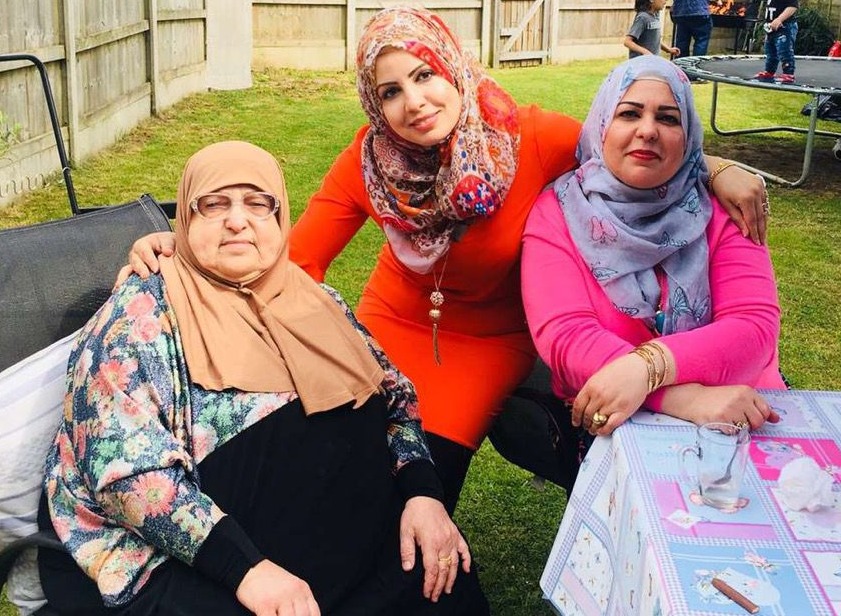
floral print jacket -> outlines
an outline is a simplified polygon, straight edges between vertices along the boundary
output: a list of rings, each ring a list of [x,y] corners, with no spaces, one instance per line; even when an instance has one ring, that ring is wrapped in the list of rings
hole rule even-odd
[[[81,332],[70,358],[63,419],[46,463],[45,489],[55,530],[81,568],[96,582],[107,606],[130,602],[147,580],[153,569],[171,556],[190,564],[214,525],[225,515],[201,489],[196,470],[198,463],[212,451],[258,421],[297,398],[296,393],[251,393],[231,390],[209,391],[190,383],[175,316],[166,299],[164,280],[156,275],[144,281],[134,275],[115,292]],[[386,372],[382,388],[391,414],[387,437],[395,474],[406,462],[431,459],[421,430],[414,387],[391,363],[334,289],[321,285],[342,307]]]

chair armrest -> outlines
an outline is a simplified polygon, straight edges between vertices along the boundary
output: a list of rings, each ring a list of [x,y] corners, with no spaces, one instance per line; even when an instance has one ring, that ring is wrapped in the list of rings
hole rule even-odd
[[[0,588],[4,587],[13,566],[18,557],[22,552],[31,547],[47,548],[56,550],[65,551],[65,548],[53,530],[39,531],[33,534],[19,539],[9,544],[0,551]]]

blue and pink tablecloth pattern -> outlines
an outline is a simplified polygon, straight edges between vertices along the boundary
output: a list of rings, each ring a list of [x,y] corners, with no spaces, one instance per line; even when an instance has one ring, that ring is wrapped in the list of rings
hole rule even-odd
[[[697,494],[680,480],[679,450],[695,441],[695,426],[660,414],[640,411],[610,437],[598,438],[585,459],[541,579],[541,587],[552,606],[563,616],[594,615],[697,616],[742,615],[748,613],[712,587],[711,578],[719,576],[758,605],[762,616],[841,616],[841,392],[795,391],[762,392],[783,418],[778,425],[768,424],[752,435],[749,462],[741,493],[748,503],[736,512],[726,513],[697,503]],[[777,495],[777,481],[782,466],[798,456],[810,456],[834,478],[833,505],[813,512],[787,510]]]

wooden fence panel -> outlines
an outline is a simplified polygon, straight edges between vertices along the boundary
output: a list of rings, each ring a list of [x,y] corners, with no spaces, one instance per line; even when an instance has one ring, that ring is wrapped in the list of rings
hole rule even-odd
[[[0,53],[27,53],[39,57],[46,65],[65,142],[72,159],[78,160],[108,145],[149,116],[186,95],[206,88],[206,0],[5,0],[0,3]],[[28,62],[0,63],[0,205],[29,189],[43,184],[44,177],[57,170],[58,162],[52,130],[38,73]],[[249,5],[230,5],[230,10],[250,10]]]
[[[61,10],[53,0],[32,0],[27,8],[12,2],[0,3],[0,24],[4,25],[0,32],[0,53],[18,53],[22,50],[31,50],[48,63],[48,71],[52,79],[60,79],[62,75],[59,66],[52,63],[63,58]],[[30,63],[0,63],[0,133],[7,139],[0,143],[0,151],[7,150],[10,143],[24,141],[49,129],[50,125],[37,72]],[[60,87],[55,96],[61,101],[63,92]]]
[[[205,0],[156,0],[158,14],[156,38],[154,47],[159,63],[155,73],[157,108],[164,108],[179,100],[188,93],[205,89],[206,53],[207,37]]]
[[[99,35],[109,35],[115,32],[119,32],[121,28],[142,21],[147,17],[143,0],[121,0],[117,2],[110,0],[75,0],[77,36],[82,40]],[[82,50],[86,45],[80,42],[79,46]]]
[[[148,71],[143,36],[138,34],[78,54],[79,89],[76,93],[79,104],[80,117],[89,118],[111,107],[125,97],[131,96],[148,85],[147,75]]]
[[[61,6],[54,0],[28,0],[25,6],[20,6],[21,3],[10,1],[0,3],[0,53],[13,53],[25,49],[48,49],[61,45],[62,37],[62,29]]]
[[[355,60],[357,42],[367,20],[389,3],[377,0],[252,0],[254,50],[253,59],[256,68],[269,65],[293,68],[314,69],[352,70]],[[485,13],[486,0],[433,0],[425,2],[403,2],[427,7],[439,14],[460,38],[465,48],[487,61],[489,46],[489,29]]]
[[[6,140],[0,142],[0,153],[8,146],[14,145],[51,130],[51,126],[38,71],[29,63],[14,63],[21,67],[12,71],[9,64],[0,64],[0,133]],[[56,61],[47,65],[47,71],[52,83],[53,92],[60,118],[63,112],[65,99],[63,84],[63,73],[61,65]]]
[[[0,203],[4,203],[25,192],[43,185],[48,172],[55,167],[57,162],[49,117],[38,72],[30,63],[26,62],[0,63]],[[53,0],[30,0],[26,2],[0,2],[0,53],[32,53],[45,61],[59,113],[63,114],[65,110],[64,72],[63,22],[61,6]]]
[[[552,0],[497,0],[495,21],[497,28],[493,66],[524,66],[544,63],[550,61],[550,32]]]
[[[828,4],[827,11],[831,17],[830,21],[834,29],[836,39],[841,40],[841,2],[836,1],[834,2],[830,1]]]
[[[185,75],[198,69],[205,59],[205,30],[203,21],[199,19],[173,19],[159,23],[160,48],[162,49],[160,70],[162,79],[168,80]]]
[[[480,59],[483,54],[482,18],[483,4],[479,2],[443,2],[438,6],[432,8],[458,36],[465,48]],[[359,31],[357,38],[368,19],[376,13],[377,9],[368,11],[364,19],[359,22]],[[491,43],[489,39],[486,43],[489,47]],[[430,2],[425,4],[429,6]]]
[[[512,66],[546,61],[563,62],[579,59],[621,56],[625,53],[620,41],[633,19],[633,0],[603,0],[595,4],[585,0],[428,0],[399,3],[424,6],[440,15],[460,38],[466,47],[487,64]],[[369,18],[391,2],[380,0],[253,0],[254,66],[259,68],[267,65],[292,68],[352,70],[359,36]]]
[[[346,60],[345,33],[345,1],[335,2],[326,1],[310,4],[295,2],[279,2],[258,0],[253,3],[253,59],[255,67],[270,65],[294,68],[323,68],[344,69]]]
[[[628,0],[611,0],[595,3],[582,0],[559,0],[557,17],[558,23],[552,56],[554,63],[561,63],[577,60],[612,57],[620,57],[626,53],[622,40],[634,17],[633,3]]]
[[[73,49],[66,59],[70,69],[69,91],[73,93],[74,106],[70,110],[71,153],[74,159],[81,159],[114,140],[111,136],[124,133],[148,116],[151,105],[146,41],[149,28],[145,0],[123,0],[117,3],[106,0],[82,0],[75,3],[75,13],[71,31],[74,41]]]
[[[39,74],[33,66],[28,63],[17,70],[0,70],[0,111],[4,116],[0,122],[0,204],[9,201],[19,195],[44,185],[50,172],[57,167],[58,159],[54,145],[54,139]],[[60,117],[64,109],[65,96],[62,66],[57,61],[46,66]],[[9,64],[2,64],[0,68],[8,68]],[[62,136],[67,138],[66,130]]]

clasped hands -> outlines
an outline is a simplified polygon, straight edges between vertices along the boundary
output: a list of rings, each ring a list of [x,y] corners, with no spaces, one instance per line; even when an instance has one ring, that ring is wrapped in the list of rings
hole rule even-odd
[[[646,364],[637,354],[630,353],[619,357],[605,365],[589,378],[579,392],[572,405],[572,425],[582,426],[592,435],[608,436],[643,405],[648,394]],[[766,422],[775,423],[779,421],[779,415],[761,395],[752,387],[744,385],[729,385],[709,386],[696,383],[672,385],[674,376],[670,376],[663,386],[669,386],[663,397],[662,406],[664,413],[699,425],[710,422],[718,422],[748,425],[752,429],[759,429]],[[674,375],[673,359],[669,353],[670,369],[667,373]],[[605,422],[600,422],[598,414],[604,417]]]
[[[572,407],[572,424],[577,427],[582,426],[593,435],[609,435],[632,415],[643,403],[647,395],[647,369],[642,359],[632,353],[619,357],[605,365],[589,378],[574,399]]]

